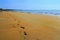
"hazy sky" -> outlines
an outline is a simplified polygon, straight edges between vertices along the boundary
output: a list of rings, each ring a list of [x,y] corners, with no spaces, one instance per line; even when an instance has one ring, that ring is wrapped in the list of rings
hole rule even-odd
[[[15,9],[22,9],[27,10],[25,9],[36,10],[60,10],[60,0],[0,0],[0,7],[2,8]]]

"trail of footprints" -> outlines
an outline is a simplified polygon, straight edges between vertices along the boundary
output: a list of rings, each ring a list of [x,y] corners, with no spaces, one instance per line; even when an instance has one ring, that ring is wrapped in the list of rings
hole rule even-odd
[[[25,27],[21,25],[17,22],[18,23],[17,26],[13,26],[13,28],[19,27],[20,28],[24,30],[25,30]],[[23,38],[24,36],[24,40],[27,40],[27,35],[29,35],[25,32],[27,31],[23,31],[23,36],[24,34]],[[13,20],[18,21],[16,19]],[[36,39],[34,40],[38,40],[40,39]],[[11,15],[10,14],[10,16],[11,16]],[[20,31],[19,32],[20,34]]]
[[[22,29],[24,30],[25,28],[25,27],[19,24],[16,25],[18,26]],[[24,31],[23,30],[24,38],[25,39],[26,39],[27,33]],[[13,26],[13,28],[16,28],[16,26]],[[18,22],[15,18],[13,19]],[[13,16],[9,14],[9,15],[13,17]],[[20,34],[20,31],[19,32]]]
[[[25,36],[23,36],[25,40],[27,40],[27,38],[26,38],[28,34],[27,35],[26,31],[23,31],[23,35]],[[20,28],[24,30],[26,28],[24,26],[20,25]],[[34,40],[41,40],[37,38],[37,39]],[[18,23],[17,25],[19,25]],[[20,31],[19,32],[20,34]]]
[[[27,33],[24,31],[23,30],[24,39],[26,39]],[[24,26],[20,25],[20,28],[24,30],[26,28]],[[19,25],[18,23],[17,25]],[[20,32],[19,31],[19,33],[20,33]]]

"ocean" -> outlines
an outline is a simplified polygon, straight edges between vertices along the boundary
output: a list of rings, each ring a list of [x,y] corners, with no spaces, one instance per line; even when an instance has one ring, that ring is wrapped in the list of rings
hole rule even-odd
[[[33,14],[42,14],[53,15],[59,15],[60,17],[60,10],[16,10],[14,11],[22,12],[26,12],[30,14],[30,13]]]

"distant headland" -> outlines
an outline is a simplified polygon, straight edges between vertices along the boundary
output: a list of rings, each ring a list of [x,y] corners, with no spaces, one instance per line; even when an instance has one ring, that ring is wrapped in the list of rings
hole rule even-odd
[[[6,9],[0,8],[0,11],[15,11],[12,9]]]

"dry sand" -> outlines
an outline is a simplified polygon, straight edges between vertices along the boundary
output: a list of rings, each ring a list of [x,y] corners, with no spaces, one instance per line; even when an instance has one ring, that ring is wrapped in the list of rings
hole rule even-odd
[[[32,14],[17,12],[4,12],[4,11],[0,13],[0,40],[60,40],[60,17],[56,16],[43,15],[39,14]]]

